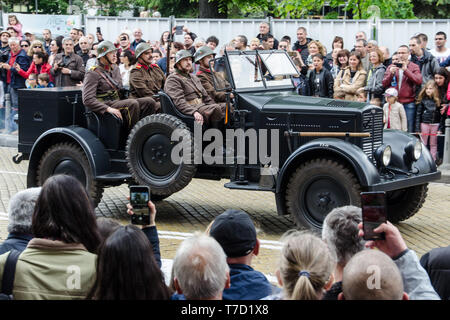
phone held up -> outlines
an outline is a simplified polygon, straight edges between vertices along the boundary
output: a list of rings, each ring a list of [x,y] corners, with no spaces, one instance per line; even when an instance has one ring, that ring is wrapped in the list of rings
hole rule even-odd
[[[403,64],[401,63],[394,63],[395,66],[399,68],[402,68],[403,66]]]
[[[383,223],[387,222],[386,197],[385,192],[361,192],[361,196],[362,216],[363,224],[364,240],[385,240],[385,233],[375,233],[373,230]]]
[[[150,225],[150,209],[148,206],[148,201],[150,201],[150,188],[147,186],[130,186],[130,202],[133,208],[134,213],[131,217],[131,223],[139,225]]]

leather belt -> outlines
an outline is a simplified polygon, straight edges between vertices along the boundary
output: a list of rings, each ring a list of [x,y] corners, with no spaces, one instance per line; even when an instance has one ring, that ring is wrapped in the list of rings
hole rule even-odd
[[[203,103],[202,99],[200,98],[196,98],[194,99],[189,101],[185,101],[190,105],[198,105]]]

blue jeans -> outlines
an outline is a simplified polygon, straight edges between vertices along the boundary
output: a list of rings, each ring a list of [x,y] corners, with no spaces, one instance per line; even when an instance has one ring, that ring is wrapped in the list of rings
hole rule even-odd
[[[414,132],[415,130],[415,120],[416,110],[416,106],[414,102],[410,102],[412,103],[406,103],[403,105],[404,107],[407,119],[407,124],[408,132]]]
[[[14,120],[14,116],[18,113],[19,104],[18,106],[18,89],[12,88],[10,86],[9,90],[11,102],[11,111],[9,115],[8,119],[5,120],[9,123],[9,128],[8,133],[18,130],[18,127]]]

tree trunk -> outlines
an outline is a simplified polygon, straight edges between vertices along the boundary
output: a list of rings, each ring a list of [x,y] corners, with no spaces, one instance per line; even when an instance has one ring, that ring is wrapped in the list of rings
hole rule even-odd
[[[213,1],[203,0],[199,0],[199,18],[227,18],[227,14],[226,12],[222,13],[219,13],[219,1],[215,0]]]

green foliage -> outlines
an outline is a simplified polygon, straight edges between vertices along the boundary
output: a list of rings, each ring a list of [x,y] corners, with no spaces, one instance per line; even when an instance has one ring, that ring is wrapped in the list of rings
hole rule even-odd
[[[447,19],[450,15],[450,0],[412,0],[414,7],[414,11],[415,15],[419,18],[432,19]]]
[[[331,6],[336,7],[347,3],[347,6],[345,10],[350,11],[353,15],[353,19],[366,19],[370,17],[371,13],[369,7],[373,6],[377,6],[380,10],[380,14],[379,18],[386,19],[410,19],[415,18],[413,10],[413,5],[410,0],[351,0],[347,1],[343,0],[333,0],[329,2]]]

